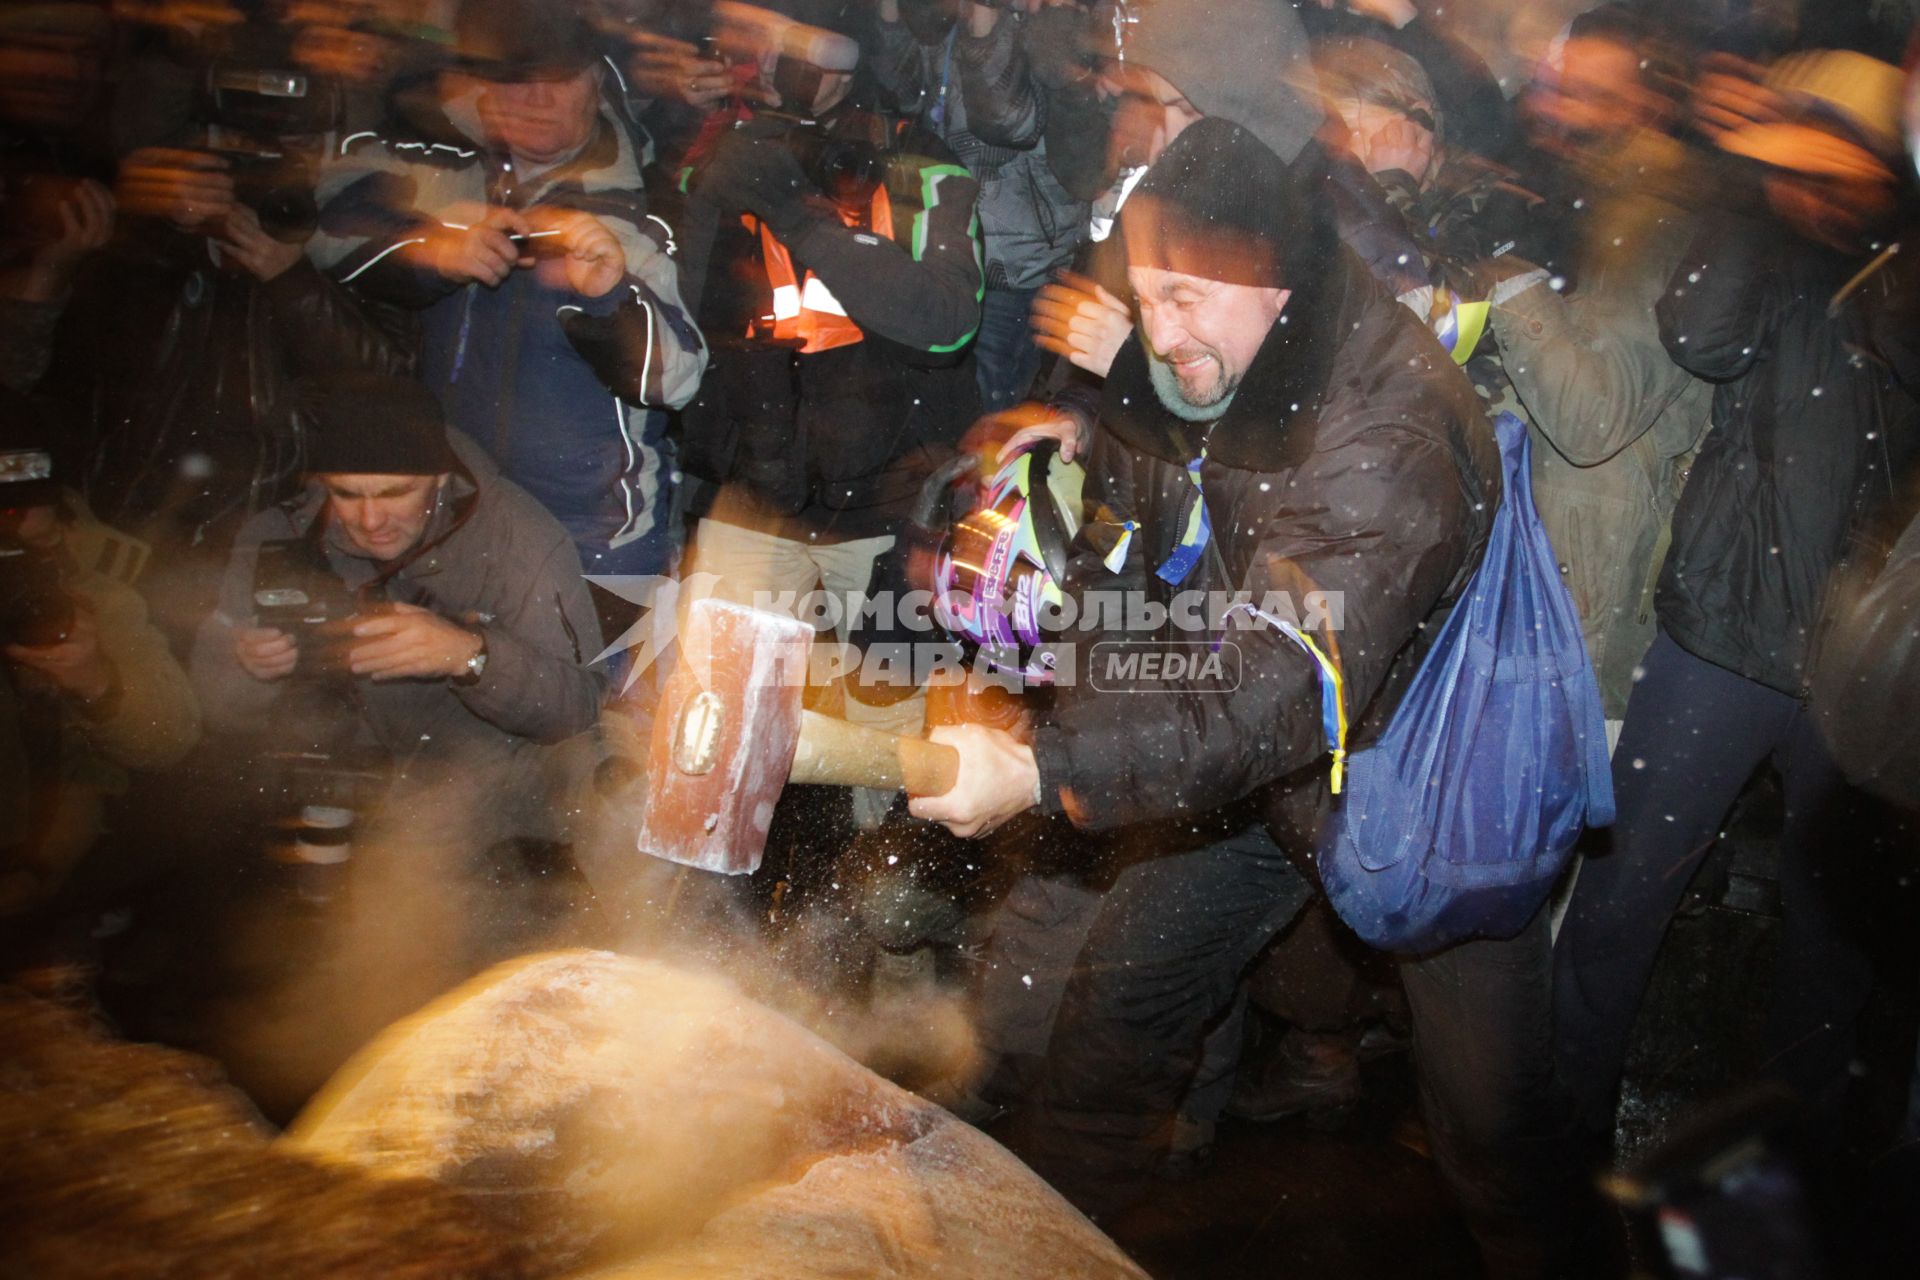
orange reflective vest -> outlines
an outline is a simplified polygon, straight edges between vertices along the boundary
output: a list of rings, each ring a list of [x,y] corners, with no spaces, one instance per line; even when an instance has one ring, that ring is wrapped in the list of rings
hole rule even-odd
[[[766,273],[771,286],[772,316],[759,319],[751,328],[748,336],[798,342],[800,353],[812,353],[860,342],[865,335],[824,283],[809,270],[798,279],[790,253],[756,217],[742,215],[747,228],[758,231]],[[869,208],[869,222],[863,229],[890,240],[894,238],[891,203],[884,185],[876,186]],[[841,219],[850,227],[861,227],[859,215],[840,208]]]

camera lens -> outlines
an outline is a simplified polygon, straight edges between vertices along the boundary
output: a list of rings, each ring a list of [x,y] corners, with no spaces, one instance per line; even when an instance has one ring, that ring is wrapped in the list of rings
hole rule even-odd
[[[318,228],[318,209],[313,193],[309,190],[297,187],[280,187],[263,192],[253,206],[258,216],[263,230],[276,239],[291,243],[303,240]]]

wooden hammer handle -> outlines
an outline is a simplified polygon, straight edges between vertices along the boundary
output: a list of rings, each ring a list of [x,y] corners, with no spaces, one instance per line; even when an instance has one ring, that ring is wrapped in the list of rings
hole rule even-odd
[[[794,782],[873,787],[880,789],[903,789],[913,795],[931,796],[944,794],[955,784],[959,755],[953,748],[919,738],[904,737],[804,710],[790,779]]]

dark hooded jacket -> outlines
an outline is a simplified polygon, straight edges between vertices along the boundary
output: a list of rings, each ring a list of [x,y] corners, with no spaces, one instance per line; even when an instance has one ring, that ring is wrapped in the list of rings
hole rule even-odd
[[[1910,306],[1911,277],[1878,270],[1836,302],[1836,296],[1868,262],[1814,245],[1770,221],[1727,216],[1701,232],[1686,252],[1657,309],[1662,339],[1675,362],[1717,386],[1709,430],[1674,512],[1672,546],[1657,591],[1659,625],[1691,654],[1780,691],[1803,695],[1807,652],[1836,572],[1848,565],[1859,535],[1889,508],[1920,454],[1920,405],[1881,356],[1881,316]]]
[[[1106,510],[1080,534],[1067,588],[1082,600],[1091,591],[1138,593],[1165,606],[1177,591],[1244,591],[1257,603],[1284,591],[1309,623],[1310,590],[1338,599],[1338,624],[1317,637],[1343,669],[1354,747],[1378,731],[1426,649],[1424,642],[1479,563],[1500,496],[1498,455],[1490,426],[1471,389],[1433,338],[1321,229],[1321,252],[1297,260],[1329,264],[1316,280],[1301,282],[1251,364],[1229,410],[1206,433],[1160,407],[1137,335],[1120,350],[1106,384],[1101,424],[1088,464],[1088,498]],[[1237,651],[1221,680],[1163,681],[1130,697],[1103,676],[1094,644],[1122,637],[1083,626],[1071,635],[1078,669],[1033,737],[1044,801],[1090,829],[1208,813],[1327,760],[1317,666],[1290,641],[1266,625],[1226,632]],[[1194,491],[1186,465],[1205,445],[1201,482],[1215,547],[1176,588],[1157,576],[1186,526]],[[1117,574],[1105,568],[1119,527],[1136,524]],[[1192,643],[1208,639],[1169,623],[1159,638]]]
[[[890,534],[979,412],[971,355],[984,287],[975,207],[979,185],[943,142],[923,129],[874,110],[866,86],[858,80],[852,95],[822,119],[820,133],[872,154],[891,209],[892,236],[851,225],[810,176],[797,171],[794,226],[778,235],[798,271],[811,271],[863,333],[860,341],[803,355],[764,341],[738,341],[751,319],[772,312],[771,284],[757,233],[743,234],[736,192],[715,189],[714,173],[738,161],[783,183],[795,129],[771,128],[747,148],[728,138],[707,155],[695,155],[686,174],[689,277],[700,281],[699,318],[718,348],[712,372],[682,415],[682,464],[688,471],[725,486],[713,518],[794,538],[835,542]]]
[[[1323,122],[1307,37],[1295,5],[1279,0],[1158,0],[1130,11],[1125,28],[1125,59],[1165,78],[1202,116],[1229,121],[1247,130],[1279,158],[1303,173],[1321,173],[1329,160],[1314,136]],[[1084,182],[1088,173],[1106,174],[1095,194],[1117,176],[1107,172],[1108,135],[1103,129],[1083,136],[1079,149],[1061,145],[1057,130],[1049,132],[1049,155],[1057,173],[1069,173]],[[1097,380],[1060,359],[1041,381],[1053,388],[1049,398],[1053,409],[1090,419],[1098,401]],[[1083,247],[1076,268],[1124,300],[1132,300],[1118,239],[1096,231],[1096,239]]]
[[[1126,35],[1126,60],[1148,67],[1170,82],[1202,115],[1230,120],[1246,128],[1285,162],[1292,163],[1313,136],[1323,118],[1315,92],[1308,40],[1295,7],[1280,0],[1161,0],[1138,9]]]

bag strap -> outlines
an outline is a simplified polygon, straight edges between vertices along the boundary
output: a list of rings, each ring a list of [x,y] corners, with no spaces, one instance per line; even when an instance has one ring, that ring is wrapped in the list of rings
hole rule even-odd
[[[1569,718],[1585,749],[1584,775],[1588,825],[1607,826],[1613,821],[1611,762],[1606,744],[1604,715],[1592,662],[1571,593],[1560,573],[1531,491],[1530,442],[1524,423],[1515,415],[1505,411],[1498,415],[1499,425],[1519,434],[1516,461],[1506,479],[1509,492],[1503,495],[1502,508],[1518,525],[1509,532],[1528,550],[1528,559],[1538,562],[1545,551],[1545,565],[1536,563],[1537,575],[1549,597],[1543,602],[1566,633],[1577,640],[1579,662],[1575,670],[1561,672],[1560,685]]]

